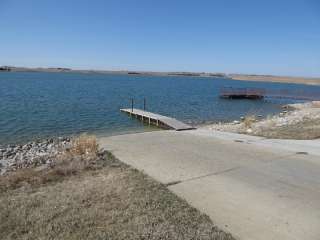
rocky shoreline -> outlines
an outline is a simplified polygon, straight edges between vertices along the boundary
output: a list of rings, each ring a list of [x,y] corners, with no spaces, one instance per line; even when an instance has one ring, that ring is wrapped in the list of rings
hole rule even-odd
[[[259,136],[269,138],[294,139],[320,139],[320,101],[312,101],[303,103],[291,104],[284,106],[284,110],[280,114],[262,119],[256,116],[247,116],[240,120],[229,123],[220,123],[203,126],[202,128],[210,130],[218,131],[231,132]]]
[[[50,167],[52,164],[56,156],[71,147],[71,143],[72,139],[68,137],[60,137],[56,138],[52,138],[40,141],[33,141],[26,144],[20,145],[21,144],[14,145],[10,145],[6,147],[0,147],[0,175],[3,175],[9,172],[16,171],[17,169],[35,167]]]

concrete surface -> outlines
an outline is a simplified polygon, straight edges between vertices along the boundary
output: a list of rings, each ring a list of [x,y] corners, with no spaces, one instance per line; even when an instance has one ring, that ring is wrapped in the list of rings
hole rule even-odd
[[[238,239],[266,240],[277,239],[320,239],[320,141],[304,141],[270,140],[242,135],[217,132],[206,130],[194,130],[185,132],[167,131],[162,131],[116,136],[99,139],[101,146],[111,151],[121,160],[144,172],[159,181],[168,185],[169,189],[186,200],[192,205],[210,216],[214,223],[226,231],[230,232]]]
[[[197,135],[210,136],[224,140],[230,140],[237,141],[239,140],[249,144],[252,144],[264,147],[269,147],[276,148],[282,150],[286,150],[294,152],[307,152],[310,154],[320,156],[320,139],[314,140],[301,140],[279,139],[269,139],[262,137],[246,135],[242,134],[225,132],[208,130],[206,129],[199,129],[198,131],[192,132]]]

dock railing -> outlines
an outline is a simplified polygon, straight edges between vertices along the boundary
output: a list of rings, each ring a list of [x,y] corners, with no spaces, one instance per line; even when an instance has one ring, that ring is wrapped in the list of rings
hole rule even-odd
[[[133,112],[134,108],[134,98],[131,98],[131,112]],[[143,110],[146,111],[146,99],[144,96],[143,101]]]
[[[188,130],[195,129],[195,127],[191,126],[180,121],[174,118],[165,116],[159,114],[146,111],[146,98],[143,99],[143,110],[135,108],[134,107],[134,100],[135,99],[131,98],[131,108],[127,109],[120,109],[121,113],[122,112],[128,113],[131,116],[133,116],[143,122],[147,122],[150,125],[155,125],[162,128],[169,129],[173,129],[177,131]]]

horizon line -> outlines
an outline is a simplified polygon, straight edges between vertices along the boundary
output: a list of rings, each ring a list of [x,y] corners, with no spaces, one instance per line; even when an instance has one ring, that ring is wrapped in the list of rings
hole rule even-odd
[[[107,72],[122,72],[127,73],[131,72],[144,73],[164,73],[162,74],[169,73],[188,73],[193,74],[191,73],[198,74],[223,74],[227,76],[235,75],[252,76],[276,77],[298,78],[313,79],[319,79],[320,77],[320,76],[308,77],[310,76],[304,76],[298,75],[300,76],[269,74],[259,73],[246,73],[236,72],[204,71],[181,71],[177,70],[173,71],[167,71],[145,70],[141,70],[119,69],[97,69],[91,68],[93,69],[79,68],[64,67],[40,66],[34,67],[26,66],[4,65],[0,65],[0,68],[9,67],[7,68],[23,69],[27,69],[34,70],[39,69],[46,70],[57,70],[74,71]]]

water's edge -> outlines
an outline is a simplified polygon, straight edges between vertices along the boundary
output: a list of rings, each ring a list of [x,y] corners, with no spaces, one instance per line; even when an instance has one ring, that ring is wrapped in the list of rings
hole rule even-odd
[[[130,118],[119,111],[119,109],[131,106],[131,98],[134,98],[134,107],[143,109],[143,99],[146,98],[147,110],[153,112],[172,117],[192,125],[196,125],[213,122],[238,120],[242,116],[252,114],[265,116],[280,112],[283,104],[293,103],[289,100],[268,99],[259,101],[245,100],[228,100],[219,98],[219,89],[225,86],[240,87],[256,87],[270,89],[308,89],[316,87],[303,85],[238,81],[222,78],[210,78],[175,76],[134,76],[102,74],[62,73],[0,72],[0,145],[6,145],[10,143],[24,143],[36,139],[44,139],[52,137],[77,135],[85,132],[91,134],[106,136],[136,132],[151,131],[156,129],[147,126],[136,120]]]

